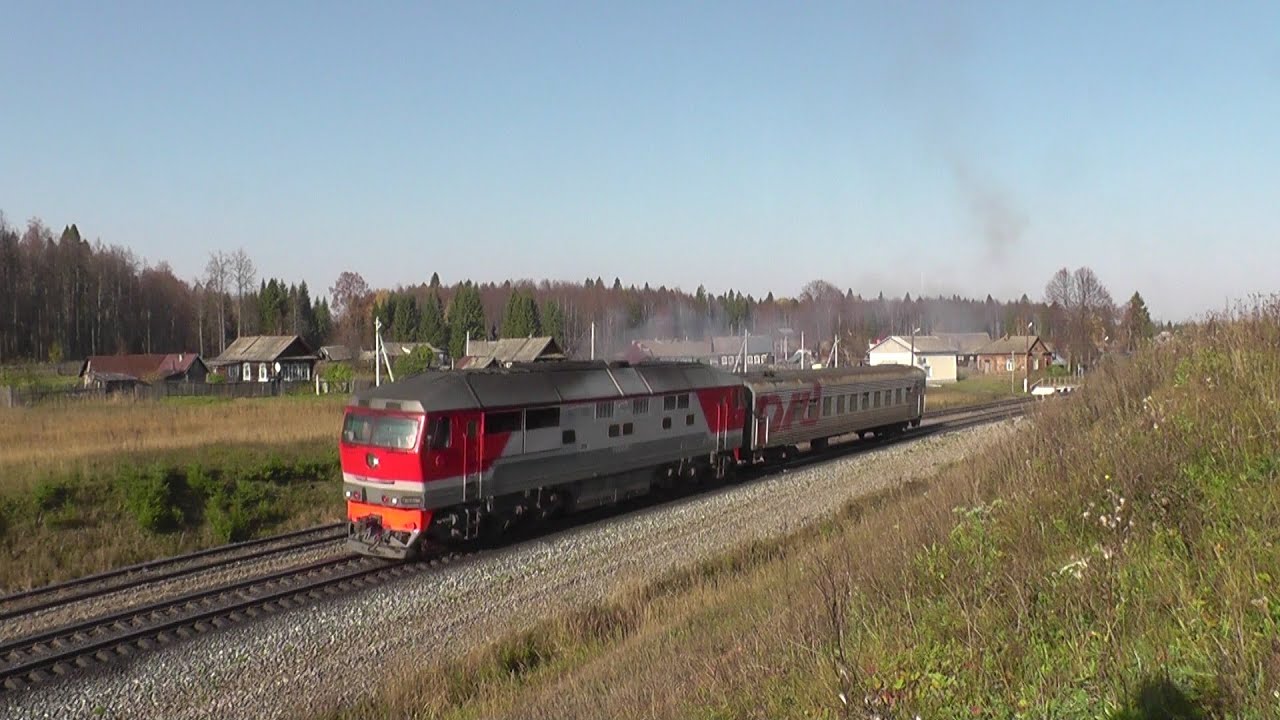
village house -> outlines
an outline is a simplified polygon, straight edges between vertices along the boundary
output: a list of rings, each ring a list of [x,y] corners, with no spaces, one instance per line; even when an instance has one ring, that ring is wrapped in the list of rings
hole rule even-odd
[[[224,376],[228,382],[307,382],[312,380],[318,356],[300,336],[264,336],[240,336],[220,355],[208,363],[210,369]]]
[[[165,354],[98,355],[86,358],[81,367],[80,376],[83,387],[111,391],[162,382],[205,382],[208,368],[196,353],[183,353]]]
[[[975,368],[979,372],[985,374],[1014,372],[1025,373],[1029,364],[1031,372],[1046,370],[1052,364],[1054,357],[1053,351],[1041,337],[1034,335],[1006,335],[987,344],[977,350]]]
[[[504,367],[510,364],[563,360],[566,356],[552,336],[521,338],[507,338],[490,341],[478,340],[470,340],[464,357],[458,359],[455,364],[456,369],[478,369],[490,367]]]
[[[890,336],[871,346],[868,352],[868,361],[871,366],[892,364],[901,365],[913,365],[925,371],[927,381],[935,383],[949,383],[957,381],[957,360],[958,352],[955,344],[943,338],[931,335],[899,336]]]
[[[962,367],[972,367],[977,359],[977,350],[991,342],[992,338],[987,332],[976,332],[954,333],[937,332],[933,334],[955,347],[957,355],[957,366]]]

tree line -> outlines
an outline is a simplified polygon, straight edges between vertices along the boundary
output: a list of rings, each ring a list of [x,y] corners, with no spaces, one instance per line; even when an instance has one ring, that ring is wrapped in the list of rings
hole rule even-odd
[[[425,283],[388,289],[372,289],[357,271],[344,271],[322,297],[313,297],[305,281],[258,277],[252,258],[243,249],[211,252],[201,277],[183,281],[166,263],[147,264],[123,247],[84,240],[75,224],[57,234],[34,218],[22,231],[9,225],[0,214],[0,361],[79,359],[91,354],[194,351],[216,357],[237,335],[298,334],[314,348],[330,343],[371,349],[374,318],[381,320],[385,340],[427,342],[455,357],[463,355],[467,339],[552,335],[570,356],[586,357],[594,324],[597,357],[613,357],[636,338],[699,339],[714,335],[790,334],[790,348],[797,348],[802,334],[810,350],[825,354],[838,336],[848,362],[857,362],[871,342],[891,334],[986,331],[994,337],[1032,333],[1049,338],[1061,352],[1078,362],[1088,362],[1102,344],[1132,348],[1156,328],[1139,293],[1119,309],[1092,269],[1062,270],[1050,279],[1041,300],[949,297],[867,296],[824,280],[810,281],[796,297],[755,296],[730,289],[716,295],[699,286],[692,294],[677,288],[624,285],[620,279],[585,278],[581,283],[557,281],[456,282],[446,286],[434,272]]]

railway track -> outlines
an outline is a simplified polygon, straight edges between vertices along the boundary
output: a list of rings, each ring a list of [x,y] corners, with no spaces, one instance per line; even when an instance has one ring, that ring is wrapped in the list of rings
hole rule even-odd
[[[152,649],[269,614],[446,564],[478,552],[444,552],[417,563],[398,563],[357,555],[344,555],[131,608],[0,643],[0,692],[19,690],[99,665],[112,663]],[[1014,401],[928,413],[922,426],[880,441],[844,443],[820,452],[807,453],[751,476],[769,476],[785,470],[826,462],[854,453],[1008,418],[1025,412],[1027,401]],[[162,570],[141,582],[148,582],[165,573],[187,574],[246,559],[245,555],[225,558],[224,548],[213,549],[127,568],[2,598],[0,602],[36,597],[61,590],[84,596],[117,592],[122,586],[88,589],[84,585],[195,559],[214,558],[193,571],[188,567]],[[289,548],[267,550],[260,545],[303,538],[305,534],[342,529],[342,523],[236,545],[252,552],[286,552]],[[34,609],[12,610],[6,618]],[[322,542],[313,537],[306,542]]]
[[[14,593],[0,597],[0,621],[69,604],[218,568],[234,563],[279,555],[337,541],[345,536],[345,523],[338,522],[253,540],[219,546],[191,553],[159,559]]]

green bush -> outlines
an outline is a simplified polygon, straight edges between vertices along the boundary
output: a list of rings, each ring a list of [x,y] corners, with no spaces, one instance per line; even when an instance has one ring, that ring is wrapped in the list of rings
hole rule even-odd
[[[208,499],[205,511],[205,516],[216,537],[224,542],[235,542],[249,538],[265,525],[279,520],[280,516],[268,486],[239,479],[235,484]]]
[[[322,374],[322,379],[327,382],[340,384],[350,382],[354,377],[354,372],[351,366],[345,363],[333,363],[325,368]]]
[[[172,532],[183,526],[186,516],[180,502],[187,489],[185,481],[181,473],[174,469],[156,465],[143,468],[127,468],[117,479],[123,492],[126,508],[143,529],[156,533]]]
[[[432,367],[436,360],[435,352],[429,347],[422,346],[415,348],[410,354],[397,357],[393,364],[394,372],[398,379],[423,373]]]

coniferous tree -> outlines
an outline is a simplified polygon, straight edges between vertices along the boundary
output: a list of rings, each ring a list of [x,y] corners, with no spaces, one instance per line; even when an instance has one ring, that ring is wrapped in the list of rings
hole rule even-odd
[[[422,308],[419,321],[418,334],[418,340],[429,343],[435,348],[443,350],[448,349],[450,343],[449,328],[444,319],[443,303],[438,292],[433,291],[427,298]]]
[[[458,290],[448,308],[448,323],[450,336],[449,349],[451,355],[457,359],[465,355],[466,341],[469,332],[471,339],[483,339],[486,335],[486,322],[481,298],[477,287],[468,280]]]

